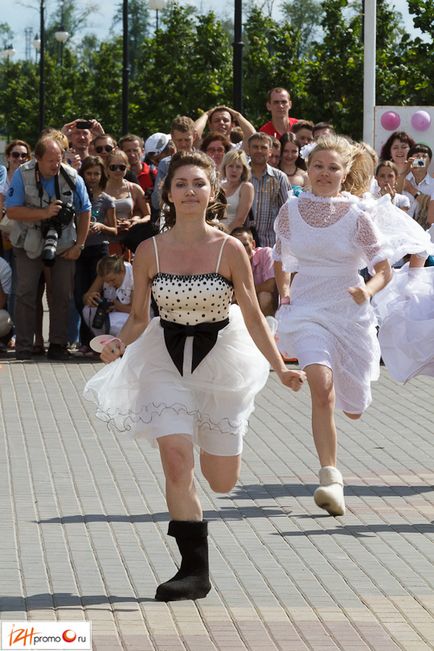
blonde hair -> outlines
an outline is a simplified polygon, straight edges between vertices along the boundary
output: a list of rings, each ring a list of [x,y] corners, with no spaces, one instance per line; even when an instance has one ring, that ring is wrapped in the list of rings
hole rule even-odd
[[[353,160],[349,171],[343,184],[342,189],[356,196],[360,197],[369,192],[374,174],[375,170],[375,164],[371,147],[362,142],[353,144]]]
[[[307,160],[307,169],[309,169],[315,154],[321,151],[334,151],[340,156],[342,165],[344,167],[345,175],[349,173],[353,160],[353,146],[347,138],[331,134],[327,134],[318,138],[313,148],[309,153]]]
[[[345,179],[342,185],[343,190],[360,197],[365,193],[369,191],[371,182],[374,174],[375,166],[372,147],[362,142],[356,143],[351,141],[345,137],[331,134],[320,136],[316,142],[315,146],[309,154],[307,162],[307,169],[311,164],[315,153],[322,151],[334,151],[340,156],[342,165],[345,173]]]
[[[125,272],[125,265],[123,257],[115,255],[105,256],[98,261],[96,269],[98,276],[103,278],[111,273],[118,274]]]
[[[226,179],[226,166],[239,161],[243,165],[243,170],[240,178],[241,182],[249,181],[251,177],[251,173],[245,153],[239,149],[232,149],[226,153],[221,164],[221,168],[223,172],[223,175]]]

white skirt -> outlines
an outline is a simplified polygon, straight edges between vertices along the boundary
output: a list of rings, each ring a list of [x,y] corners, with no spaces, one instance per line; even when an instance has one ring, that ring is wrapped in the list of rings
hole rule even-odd
[[[371,402],[371,382],[377,380],[379,375],[380,349],[376,334],[376,319],[370,304],[366,302],[361,305],[356,304],[348,292],[348,287],[362,284],[362,280],[356,271],[348,276],[334,277],[310,276],[299,273],[295,276],[291,288],[291,304],[281,306],[276,314],[278,325],[276,339],[279,350],[287,357],[296,357],[303,369],[310,365],[315,364],[326,366],[333,371],[333,380],[336,397],[336,407],[348,413],[359,414],[366,410]]]
[[[411,269],[407,265],[401,269],[394,272],[394,276],[389,285],[375,296],[373,301],[380,323],[379,339],[383,360],[391,376],[399,382],[405,382],[419,374],[434,376],[434,267]]]
[[[105,366],[85,384],[84,397],[96,403],[98,417],[120,432],[127,432],[134,437],[144,437],[155,446],[157,437],[173,434],[185,434],[191,436],[196,444],[209,453],[224,456],[239,454],[242,448],[242,438],[246,431],[248,419],[254,408],[254,398],[266,383],[269,372],[269,364],[252,340],[247,330],[239,307],[234,305],[230,309],[229,324],[218,332],[217,343],[191,374],[192,337],[187,337],[184,356],[184,375],[180,375],[165,346],[163,329],[158,318],[153,318],[141,336],[127,347],[123,357]]]

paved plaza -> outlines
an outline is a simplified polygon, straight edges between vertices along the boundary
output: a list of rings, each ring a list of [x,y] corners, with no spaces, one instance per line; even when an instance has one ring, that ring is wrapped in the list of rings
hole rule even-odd
[[[374,403],[360,423],[339,416],[340,466],[346,481],[347,515],[336,519],[321,512],[312,501],[317,469],[309,425],[310,401],[307,387],[295,395],[281,386],[273,373],[259,398],[246,441],[241,481],[229,496],[212,494],[203,480],[198,480],[206,518],[210,521],[210,559],[213,589],[205,600],[167,604],[154,602],[155,585],[173,575],[178,555],[173,539],[168,539],[163,479],[157,450],[112,433],[94,415],[93,405],[82,400],[83,385],[100,364],[81,361],[66,363],[26,363],[3,360],[0,372],[1,407],[0,496],[0,608],[2,620],[91,620],[94,651],[224,651],[391,650],[428,651],[434,647],[434,379],[420,377],[403,387],[391,381],[385,369],[374,387]]]

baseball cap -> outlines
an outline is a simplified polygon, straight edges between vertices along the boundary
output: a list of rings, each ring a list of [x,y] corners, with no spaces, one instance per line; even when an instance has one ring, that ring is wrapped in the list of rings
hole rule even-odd
[[[145,143],[144,150],[146,156],[150,153],[154,153],[159,154],[165,149],[170,140],[170,135],[163,133],[157,132],[148,137]]]

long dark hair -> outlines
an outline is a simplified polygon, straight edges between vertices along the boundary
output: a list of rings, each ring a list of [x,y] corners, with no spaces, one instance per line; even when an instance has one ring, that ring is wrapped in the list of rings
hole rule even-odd
[[[221,202],[215,199],[218,195],[219,191],[219,185],[216,168],[214,162],[205,153],[197,151],[189,153],[181,151],[173,155],[162,188],[162,209],[164,217],[165,227],[170,228],[174,226],[176,222],[176,213],[174,204],[169,199],[170,190],[175,172],[180,168],[189,165],[193,165],[202,169],[208,178],[214,198],[208,206],[206,217],[207,221],[211,221],[216,218],[220,218],[224,216],[225,207]]]
[[[280,140],[281,146],[281,161],[282,159],[283,151],[286,144],[290,142],[297,145],[299,151],[298,156],[294,163],[296,167],[302,170],[306,171],[307,168],[304,159],[300,155],[300,146],[297,141],[294,132],[287,132],[281,136]],[[280,163],[279,166],[280,169]]]
[[[87,156],[82,162],[79,172],[80,176],[84,178],[84,174],[89,168],[98,166],[100,168],[101,172],[100,189],[104,190],[107,183],[107,177],[104,162],[100,156]]]
[[[403,131],[394,131],[389,137],[382,147],[381,149],[380,156],[380,160],[391,160],[391,147],[394,141],[397,140],[407,144],[410,148],[415,145],[415,141],[410,135]]]

